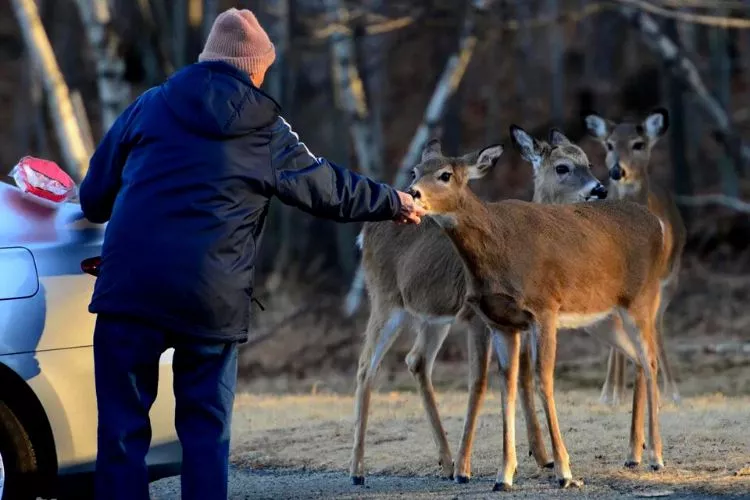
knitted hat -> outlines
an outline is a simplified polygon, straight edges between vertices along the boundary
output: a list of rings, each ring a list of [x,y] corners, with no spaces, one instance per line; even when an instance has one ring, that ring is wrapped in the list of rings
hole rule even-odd
[[[267,70],[275,60],[275,47],[253,13],[246,9],[239,10],[235,8],[231,8],[218,15],[213,24],[204,48],[198,58],[199,61],[224,61],[257,78],[262,81]]]

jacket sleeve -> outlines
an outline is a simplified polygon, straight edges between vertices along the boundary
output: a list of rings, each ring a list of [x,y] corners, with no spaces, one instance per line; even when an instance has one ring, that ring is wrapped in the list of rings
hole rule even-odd
[[[78,194],[82,212],[86,219],[94,223],[106,223],[110,218],[115,200],[121,185],[121,174],[130,149],[128,131],[143,97],[141,96],[122,112],[100,142],[90,160],[88,170],[80,185]]]
[[[275,194],[283,203],[293,206],[313,215],[342,222],[393,220],[401,211],[401,204],[396,190],[387,184],[379,183],[345,168],[342,168],[323,158],[315,157],[283,118],[279,117],[273,126],[270,146],[271,162],[275,180]]]

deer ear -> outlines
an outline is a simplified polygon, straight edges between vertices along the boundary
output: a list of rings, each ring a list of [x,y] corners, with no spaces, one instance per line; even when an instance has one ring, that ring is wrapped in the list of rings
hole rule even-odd
[[[510,125],[510,134],[512,142],[523,158],[527,161],[531,163],[535,171],[541,165],[542,157],[542,144],[530,135],[523,129],[515,125]]]
[[[442,157],[442,152],[441,145],[439,139],[433,138],[426,143],[423,149],[422,154],[421,161],[423,162],[428,160]]]
[[[643,130],[648,138],[651,140],[655,140],[661,137],[667,130],[669,126],[669,118],[668,111],[664,108],[657,108],[643,121],[642,126]]]
[[[613,125],[607,120],[596,114],[589,114],[584,119],[584,120],[588,134],[600,140],[604,140],[609,135]]]
[[[571,144],[570,140],[563,134],[563,132],[556,128],[552,128],[549,132],[549,137],[548,142],[553,146],[557,146]]]
[[[468,169],[468,179],[478,179],[484,177],[489,171],[495,163],[495,162],[502,154],[504,150],[503,146],[498,144],[487,147],[464,156]]]

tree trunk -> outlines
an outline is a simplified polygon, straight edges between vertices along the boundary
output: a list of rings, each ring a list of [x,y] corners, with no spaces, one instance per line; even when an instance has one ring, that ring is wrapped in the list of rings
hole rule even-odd
[[[393,185],[403,189],[408,184],[410,171],[419,161],[422,150],[442,118],[446,103],[455,92],[459,85],[471,60],[477,43],[476,26],[476,16],[485,13],[491,2],[472,0],[472,7],[467,14],[456,52],[450,56],[428,104],[421,124],[420,124],[402,161]],[[361,302],[361,297],[364,290],[364,273],[360,263],[345,301],[345,312],[349,317],[356,312]]]
[[[173,63],[176,69],[182,68],[187,63],[188,39],[189,34],[188,29],[189,24],[187,0],[175,0],[172,12],[172,55]]]
[[[346,115],[360,171],[369,176],[377,179],[382,178],[382,165],[376,165],[372,152],[373,136],[370,124],[370,119],[365,90],[359,71],[356,65],[356,53],[351,30],[346,34],[336,30],[330,37],[331,50],[332,72],[337,104]],[[349,13],[342,0],[325,0],[325,5],[329,18],[333,22],[348,26],[349,22]]]
[[[214,21],[219,13],[219,4],[218,0],[204,0],[203,25],[203,41],[205,42],[209,34]]]
[[[81,129],[72,106],[69,90],[62,75],[50,43],[39,16],[38,8],[34,0],[12,0],[12,5],[20,26],[25,45],[41,71],[45,89],[49,97],[50,112],[54,119],[55,129],[67,169],[71,176],[77,181],[82,180],[87,170],[91,152],[87,150],[82,136]]]
[[[120,40],[112,25],[109,8],[107,0],[76,0],[88,41],[93,51],[96,64],[97,83],[101,108],[102,132],[107,132],[121,112],[125,109],[131,98],[129,85],[124,81],[125,64],[120,55]]]
[[[730,109],[731,78],[730,73],[730,63],[728,53],[728,42],[726,29],[713,27],[709,30],[709,39],[711,50],[710,65],[713,85],[712,90],[719,104],[725,109]],[[732,159],[724,155],[719,160],[719,170],[721,177],[722,190],[727,196],[735,197],[739,196],[739,179],[737,173],[741,169],[741,165],[732,165]],[[720,8],[716,15],[724,15],[727,13]]]
[[[670,113],[670,133],[669,137],[670,155],[673,167],[672,172],[675,192],[679,195],[687,195],[692,194],[691,174],[686,156],[685,98],[685,88],[681,79],[672,74],[666,80],[668,89]],[[672,37],[677,45],[679,40],[676,23],[673,19],[667,19],[665,23],[665,35]]]
[[[362,77],[365,84],[365,94],[368,99],[367,104],[370,111],[370,126],[372,138],[371,154],[373,158],[373,165],[380,167],[380,178],[385,178],[387,174],[384,169],[384,161],[385,147],[383,131],[383,125],[386,114],[387,101],[386,97],[388,80],[387,76],[389,40],[387,34],[370,34],[355,40],[359,63],[358,67],[363,68]],[[371,12],[378,13],[384,4],[383,0],[370,0],[367,4]]]
[[[515,111],[517,117],[523,116],[526,111],[523,104],[529,97],[535,95],[536,86],[534,84],[534,79],[526,78],[532,53],[532,44],[528,26],[526,24],[531,17],[530,5],[525,0],[521,0],[515,3],[515,14],[520,24],[515,36],[515,59],[516,63],[515,80],[515,88],[516,102],[519,107]]]
[[[557,127],[562,126],[565,117],[564,100],[564,70],[563,65],[564,43],[560,25],[554,22],[548,29],[548,43],[551,93],[550,94],[550,109],[552,121]],[[559,17],[559,0],[546,0],[546,10],[549,16],[553,18]]]

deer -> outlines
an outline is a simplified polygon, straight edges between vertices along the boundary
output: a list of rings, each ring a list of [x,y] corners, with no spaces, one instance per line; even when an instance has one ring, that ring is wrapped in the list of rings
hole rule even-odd
[[[614,198],[645,204],[665,225],[667,243],[668,263],[662,281],[661,303],[657,313],[657,342],[663,377],[663,391],[669,394],[674,403],[680,403],[680,394],[664,347],[663,328],[665,311],[677,291],[681,259],[686,240],[686,229],[678,208],[670,192],[652,181],[649,171],[650,158],[653,147],[669,128],[669,115],[665,108],[657,108],[641,121],[627,120],[615,123],[594,113],[584,117],[587,132],[596,139],[606,151],[606,162]],[[625,376],[625,358],[614,349],[610,349],[606,379],[603,385],[600,400],[606,404],[618,405],[624,394]]]
[[[363,265],[371,308],[363,347],[359,357],[355,396],[355,427],[350,474],[353,484],[364,485],[364,457],[365,439],[373,379],[384,356],[397,337],[407,330],[417,329],[416,339],[405,361],[417,384],[439,456],[438,461],[442,476],[460,483],[469,482],[471,453],[478,415],[487,387],[490,351],[486,325],[476,318],[463,322],[467,329],[470,368],[469,401],[457,459],[454,463],[436,403],[432,375],[435,359],[449,332],[464,301],[466,277],[460,260],[438,225],[428,219],[418,226],[403,226],[377,222],[365,223],[360,238]],[[593,174],[585,153],[557,129],[550,129],[548,142],[532,140],[522,128],[514,126],[511,130],[511,137],[526,137],[534,145],[524,156],[534,167],[534,201],[538,203],[570,203],[607,197],[607,190]],[[524,350],[521,357],[522,395],[530,452],[540,467],[552,468],[542,437],[541,429],[535,411],[530,350]],[[482,164],[493,163],[503,152],[502,146],[495,146],[464,156],[461,161]]]
[[[558,329],[584,328],[597,339],[620,350],[637,364],[629,463],[638,464],[646,444],[643,434],[644,405],[637,404],[644,395],[648,404],[648,450],[651,469],[660,471],[664,466],[658,416],[656,376],[658,365],[655,337],[655,321],[661,293],[660,278],[664,271],[664,229],[658,218],[639,203],[617,200],[585,201],[573,204],[542,204],[517,200],[484,203],[467,187],[470,180],[482,178],[491,169],[498,147],[492,146],[467,157],[443,157],[438,140],[431,140],[425,147],[420,164],[415,167],[409,192],[448,239],[461,260],[465,274],[464,297],[456,317],[465,321],[481,320],[489,329],[501,374],[503,427],[503,463],[498,472],[493,491],[511,491],[517,464],[515,449],[515,406],[522,352],[531,351],[553,450],[555,475],[561,488],[583,486],[571,474],[569,456],[560,431],[554,397],[554,372]],[[611,316],[619,317],[622,328],[596,328]],[[445,274],[443,263],[424,263],[435,274]]]

